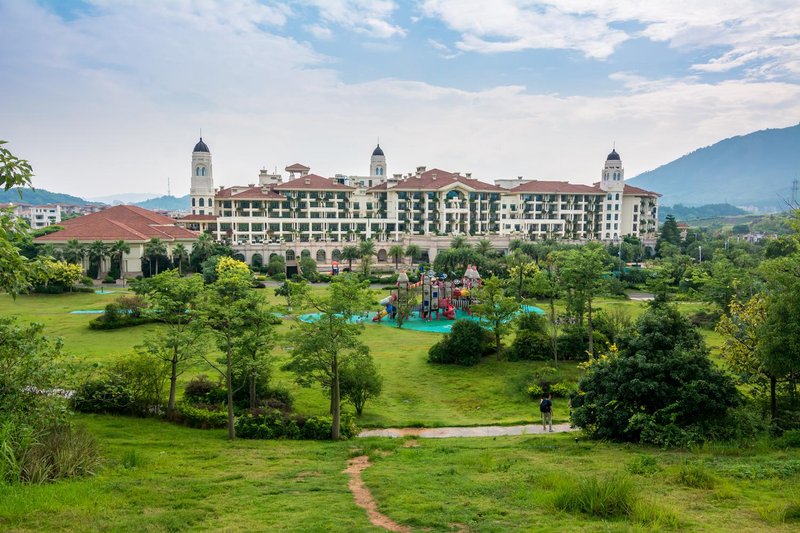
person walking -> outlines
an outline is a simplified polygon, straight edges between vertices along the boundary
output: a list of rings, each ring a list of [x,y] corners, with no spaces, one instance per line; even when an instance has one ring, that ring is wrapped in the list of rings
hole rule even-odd
[[[547,431],[549,424],[549,432],[553,432],[552,423],[552,397],[549,393],[542,396],[542,399],[540,401],[540,411],[542,415],[543,430]]]

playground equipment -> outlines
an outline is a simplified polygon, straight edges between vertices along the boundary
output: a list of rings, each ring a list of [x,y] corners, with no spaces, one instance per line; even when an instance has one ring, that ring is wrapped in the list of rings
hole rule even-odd
[[[461,309],[471,316],[470,306],[471,302],[470,291],[480,285],[480,276],[477,270],[473,265],[469,265],[462,279],[448,280],[446,274],[438,275],[432,270],[426,272],[421,267],[420,274],[420,280],[416,283],[410,283],[408,276],[404,271],[400,273],[396,284],[397,289],[379,302],[384,308],[377,313],[372,321],[379,322],[385,317],[396,318],[399,309],[408,310],[408,305],[401,305],[409,301],[413,290],[421,292],[421,303],[411,311],[417,312],[419,317],[424,320],[440,320],[440,315],[449,320],[454,320],[456,316],[456,309]]]

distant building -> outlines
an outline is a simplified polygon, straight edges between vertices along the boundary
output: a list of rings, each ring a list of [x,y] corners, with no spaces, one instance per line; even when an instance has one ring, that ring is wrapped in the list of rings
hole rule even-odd
[[[377,240],[378,262],[387,262],[388,248],[394,243],[418,245],[432,261],[438,251],[448,247],[452,236],[462,235],[473,241],[489,239],[497,249],[507,250],[512,239],[581,242],[595,240],[612,242],[628,235],[636,236],[649,246],[654,245],[657,236],[658,194],[625,184],[621,159],[615,149],[609,154],[602,170],[600,182],[590,186],[557,181],[499,179],[493,185],[466,174],[422,167],[406,175],[388,173],[385,153],[379,145],[372,151],[369,176],[337,176],[328,178],[311,173],[310,167],[297,163],[286,167],[288,178],[262,170],[257,184],[214,189],[210,150],[201,137],[192,154],[191,214],[178,221],[194,231],[210,231],[219,240],[229,240],[249,261],[258,254],[265,263],[270,255],[279,254],[289,259],[306,254],[321,262],[339,259],[345,243],[369,239]]]
[[[140,207],[128,205],[118,205],[98,212],[67,220],[61,224],[64,229],[35,239],[36,243],[54,245],[59,248],[65,247],[69,241],[74,239],[83,244],[90,244],[95,241],[101,241],[108,244],[112,244],[119,240],[125,241],[132,250],[123,256],[123,264],[125,275],[131,277],[141,274],[141,261],[144,256],[144,245],[152,238],[159,238],[167,246],[167,253],[170,257],[175,245],[182,242],[189,251],[197,238],[198,234],[176,224],[175,220]],[[100,268],[101,272],[107,272],[110,267],[110,258],[105,258]],[[89,267],[85,259],[84,268]]]
[[[26,203],[8,204],[0,204],[0,208],[7,209],[11,209],[13,216],[24,219],[29,223],[30,227],[34,230],[61,223],[62,212],[61,206],[56,204],[40,205],[31,205]]]

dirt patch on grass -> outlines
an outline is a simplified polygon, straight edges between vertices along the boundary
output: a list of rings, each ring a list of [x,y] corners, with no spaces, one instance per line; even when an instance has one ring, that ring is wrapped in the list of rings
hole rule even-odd
[[[413,439],[409,439],[404,442],[403,445],[404,448],[414,448],[419,447],[417,440]]]
[[[349,459],[347,468],[344,472],[348,474],[349,478],[348,486],[354,497],[355,503],[366,511],[370,522],[374,525],[393,532],[410,533],[411,529],[397,523],[377,510],[377,505],[371,493],[364,483],[361,477],[361,472],[370,466],[369,458],[365,455]]]

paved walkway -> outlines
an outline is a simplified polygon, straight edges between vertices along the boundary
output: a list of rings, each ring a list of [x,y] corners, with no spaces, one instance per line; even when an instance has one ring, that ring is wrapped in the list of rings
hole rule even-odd
[[[532,434],[542,434],[547,432],[543,431],[541,424],[530,424],[528,425],[504,426],[451,427],[433,428],[393,428],[366,430],[361,432],[357,437],[385,437],[396,438],[408,436],[423,438],[481,437],[510,436]],[[553,424],[553,433],[577,431],[566,424]]]

